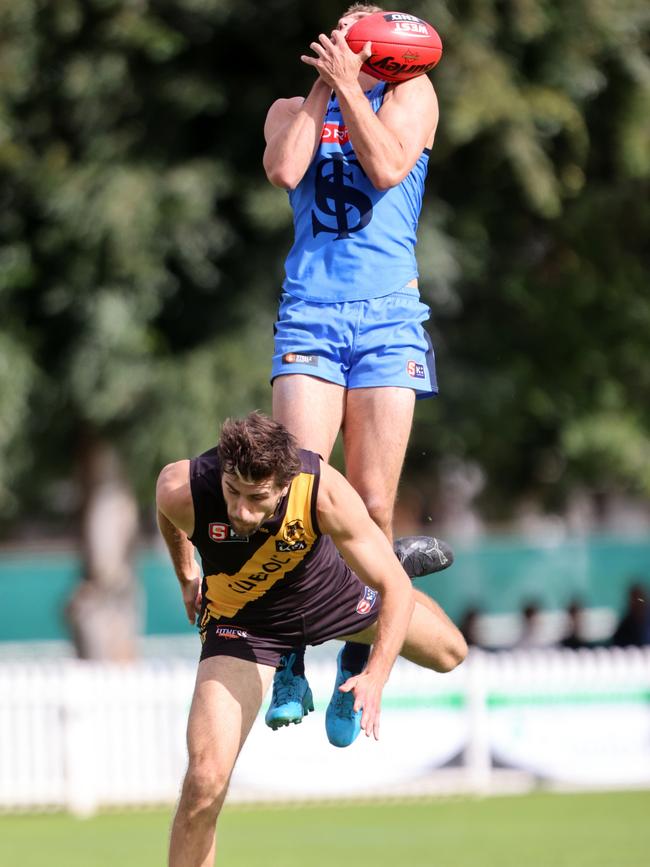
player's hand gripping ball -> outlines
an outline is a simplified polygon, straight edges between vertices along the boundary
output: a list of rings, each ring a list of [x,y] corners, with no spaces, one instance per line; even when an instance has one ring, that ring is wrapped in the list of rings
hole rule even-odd
[[[397,12],[387,12],[381,11],[360,18],[348,30],[345,37],[352,51],[359,53],[367,42],[372,42],[372,54],[362,66],[363,71],[379,79],[391,82],[401,82],[429,72],[440,60],[442,53],[442,42],[436,30],[429,24],[413,15]]]

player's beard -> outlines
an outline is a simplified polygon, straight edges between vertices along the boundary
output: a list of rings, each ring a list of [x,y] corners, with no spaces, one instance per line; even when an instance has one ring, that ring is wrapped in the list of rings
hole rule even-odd
[[[233,518],[228,512],[228,515],[230,525],[237,536],[252,536],[258,531],[265,521],[274,515],[282,499],[283,495],[281,494],[272,510],[269,510],[259,522],[253,525],[246,525]]]
[[[260,528],[263,521],[258,524],[248,526],[240,523],[231,517],[229,515],[229,521],[232,528],[236,535],[244,537],[253,535]]]

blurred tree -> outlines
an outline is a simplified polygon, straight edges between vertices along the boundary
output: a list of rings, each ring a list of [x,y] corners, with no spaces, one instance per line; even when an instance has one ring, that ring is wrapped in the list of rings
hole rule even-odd
[[[471,4],[428,2],[410,4],[413,11],[437,23],[445,37],[445,54],[433,76],[441,103],[441,124],[430,167],[429,210],[419,241],[423,291],[432,304],[442,392],[440,401],[420,404],[409,469],[421,475],[426,460],[432,473],[442,454],[480,463],[488,474],[481,506],[492,518],[510,515],[517,498],[530,493],[547,506],[556,506],[579,480],[601,489],[616,485],[648,494],[637,468],[650,447],[650,300],[648,284],[650,137],[650,65],[646,51],[650,21],[647,4],[641,2],[605,3],[595,0],[572,4],[487,0]],[[607,427],[622,421],[618,437],[611,439]]]
[[[137,531],[135,497],[151,501],[154,475],[165,460],[189,454],[214,442],[220,417],[268,402],[266,378],[271,329],[268,266],[261,257],[241,255],[254,238],[238,234],[245,202],[251,209],[250,178],[241,179],[232,136],[223,135],[236,87],[226,92],[218,50],[234,6],[226,3],[157,3],[60,0],[56,4],[27,1],[20,5],[1,3],[0,166],[2,209],[0,376],[2,402],[0,495],[5,514],[41,514],[60,480],[77,473],[84,583],[69,610],[81,654],[123,657],[132,653],[135,621],[124,630],[115,629],[115,611],[128,623],[135,602],[131,552]],[[274,208],[267,207],[267,220],[273,222]]]
[[[329,1],[235,0],[0,0],[0,504],[7,534],[20,525],[38,533],[44,525],[33,516],[80,515],[84,588],[70,608],[80,653],[128,656],[136,627],[131,553],[138,527],[136,504],[150,504],[155,473],[163,463],[210,446],[223,416],[268,406],[272,323],[292,228],[285,194],[268,185],[261,169],[263,119],[273,98],[307,92],[314,74],[298,60],[316,34],[331,27],[342,9]],[[473,3],[420,0],[396,5],[434,22],[444,38],[445,54],[433,77],[441,102],[441,127],[433,153],[419,245],[423,292],[432,307],[443,397],[420,405],[407,474],[433,474],[443,456],[480,464],[488,478],[484,507],[494,516],[525,490],[547,499],[579,480],[638,484],[650,431],[650,302],[647,291],[649,81],[647,5],[639,0],[588,0],[568,6],[558,0],[483,0]]]

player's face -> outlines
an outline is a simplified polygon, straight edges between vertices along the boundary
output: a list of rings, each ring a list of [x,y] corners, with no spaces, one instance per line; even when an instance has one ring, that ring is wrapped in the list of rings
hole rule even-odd
[[[371,13],[363,12],[358,12],[343,16],[339,20],[336,29],[344,33],[357,21]]]
[[[264,522],[273,515],[281,499],[288,490],[288,486],[283,488],[278,486],[273,478],[266,480],[254,482],[245,480],[236,474],[222,473],[222,489],[225,500],[230,524],[235,533],[240,536],[249,536],[255,533]]]

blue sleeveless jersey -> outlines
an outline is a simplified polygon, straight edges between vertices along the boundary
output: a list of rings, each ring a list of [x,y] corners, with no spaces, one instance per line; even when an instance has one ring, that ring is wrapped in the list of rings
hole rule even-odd
[[[402,288],[417,275],[415,252],[417,226],[421,208],[429,155],[428,149],[423,152],[409,175],[399,185],[384,191],[376,190],[358,162],[347,132],[337,98],[333,95],[328,105],[319,146],[308,170],[298,186],[288,194],[294,213],[295,240],[285,263],[286,277],[283,287],[290,295],[318,302],[356,301],[385,296]],[[382,81],[366,94],[375,114],[381,106],[386,85]]]

